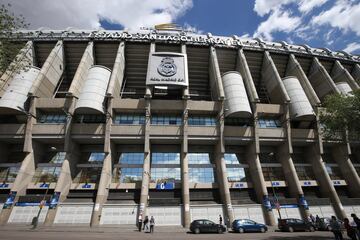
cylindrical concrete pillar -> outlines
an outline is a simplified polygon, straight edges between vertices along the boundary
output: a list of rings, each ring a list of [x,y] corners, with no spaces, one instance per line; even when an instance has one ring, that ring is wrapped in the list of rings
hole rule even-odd
[[[181,157],[181,167],[182,179],[182,190],[183,210],[183,227],[188,228],[190,225],[191,220],[190,213],[190,199],[189,180],[189,176],[188,159],[187,152],[182,152]]]
[[[150,174],[150,157],[151,153],[149,152],[145,152],[144,155],[143,172],[142,179],[141,192],[140,199],[139,214],[142,215],[143,220],[144,218],[147,214],[147,209],[149,192]]]

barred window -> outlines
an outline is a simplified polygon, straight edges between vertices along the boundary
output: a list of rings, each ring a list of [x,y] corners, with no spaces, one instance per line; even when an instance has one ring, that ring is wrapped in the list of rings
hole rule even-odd
[[[156,125],[181,125],[182,123],[182,118],[181,116],[173,115],[152,115],[151,120],[151,124]]]
[[[217,122],[215,117],[205,116],[190,116],[188,119],[188,123],[189,125],[198,126],[216,126],[216,122]]]
[[[56,124],[62,124],[66,123],[67,117],[65,114],[42,113],[37,120],[38,123]]]
[[[282,127],[280,121],[278,119],[262,118],[263,119],[259,119],[258,124],[259,122],[259,127],[262,128],[278,128]]]
[[[145,115],[137,114],[116,114],[113,121],[114,124],[127,125],[140,125],[145,124]]]

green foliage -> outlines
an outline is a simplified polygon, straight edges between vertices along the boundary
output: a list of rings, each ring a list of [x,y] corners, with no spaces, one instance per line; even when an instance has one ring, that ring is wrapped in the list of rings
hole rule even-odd
[[[28,24],[27,25],[24,18],[22,15],[18,16],[9,11],[11,4],[5,5],[4,4],[0,6],[0,36],[1,34],[0,43],[0,73],[4,73],[6,69],[7,69],[11,62],[15,61],[20,61],[20,59],[16,59],[16,55],[18,54],[20,49],[25,45],[18,42],[10,41],[11,37],[14,37],[14,31],[21,29],[27,28]],[[20,68],[19,64],[13,64],[13,68],[15,67]],[[16,69],[12,69],[13,72]]]
[[[352,95],[335,94],[327,96],[325,99],[324,104],[326,111],[320,114],[320,121],[322,125],[325,138],[332,139],[338,139],[339,137],[345,140],[346,132],[347,130],[350,138],[354,139],[354,138],[358,139],[360,135],[360,90],[355,90]]]

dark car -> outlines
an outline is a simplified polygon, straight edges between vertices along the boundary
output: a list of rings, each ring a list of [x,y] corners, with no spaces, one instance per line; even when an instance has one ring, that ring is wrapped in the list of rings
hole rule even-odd
[[[259,223],[249,219],[237,219],[233,221],[232,226],[232,230],[235,232],[243,233],[246,232],[261,232],[265,233],[268,229],[266,225]]]
[[[191,223],[190,227],[190,231],[196,234],[201,233],[222,233],[226,232],[226,227],[222,225],[218,224],[206,219],[198,219],[200,220],[195,220]]]
[[[311,231],[311,232],[315,231],[315,227],[312,223],[308,222],[304,222],[306,221],[299,219],[290,218],[286,219],[279,219],[278,226],[278,228],[282,231],[294,232],[295,231]]]
[[[332,220],[328,217],[324,217],[326,218],[320,218],[318,222],[315,223],[317,230],[326,231],[331,231],[330,220]]]

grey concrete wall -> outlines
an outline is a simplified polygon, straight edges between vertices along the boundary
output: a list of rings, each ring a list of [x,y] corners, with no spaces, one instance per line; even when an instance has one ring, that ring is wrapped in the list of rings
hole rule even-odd
[[[330,74],[332,78],[335,83],[344,82],[348,83],[352,89],[353,90],[359,89],[359,85],[358,84],[347,70],[348,69],[344,68],[340,62],[341,61],[336,60],[331,72],[331,74]]]

